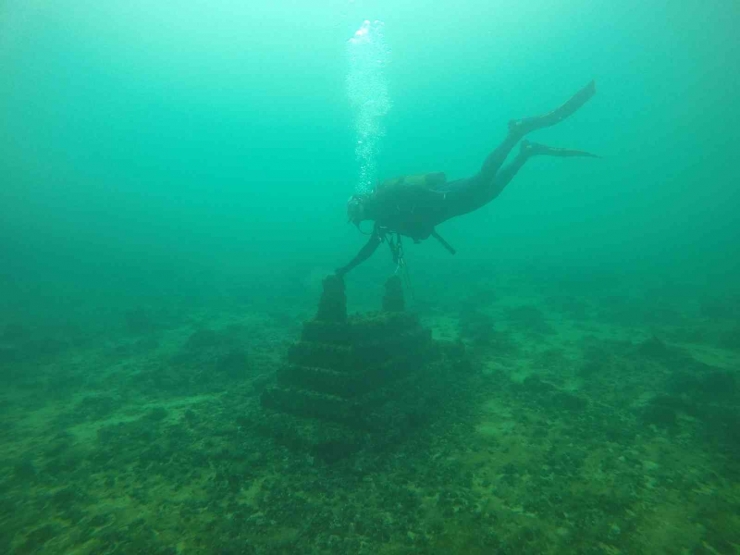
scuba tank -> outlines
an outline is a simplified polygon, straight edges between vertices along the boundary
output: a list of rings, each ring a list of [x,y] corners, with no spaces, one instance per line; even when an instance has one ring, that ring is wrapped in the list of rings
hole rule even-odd
[[[402,189],[406,188],[413,189],[427,189],[431,191],[438,192],[438,188],[442,186],[446,183],[446,176],[444,172],[430,172],[432,173],[417,174],[401,176],[386,180],[379,184],[374,193],[379,196],[386,196],[385,193],[390,193],[394,189]],[[456,253],[455,249],[434,230],[433,226],[429,232],[446,250],[452,254]],[[397,241],[400,249],[400,235],[397,235]],[[420,240],[415,239],[416,243]],[[394,253],[394,260],[396,256]]]
[[[420,187],[433,189],[446,183],[446,176],[444,172],[432,172],[430,173],[406,175],[388,179],[378,185],[377,190],[392,187],[402,186],[403,187]]]

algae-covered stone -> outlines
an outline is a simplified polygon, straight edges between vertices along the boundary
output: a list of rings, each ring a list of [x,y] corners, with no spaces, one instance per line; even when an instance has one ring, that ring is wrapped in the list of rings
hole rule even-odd
[[[322,283],[323,287],[323,291],[320,299],[317,313],[315,319],[320,321],[337,322],[343,322],[347,319],[346,304],[345,285],[343,279],[337,275],[332,275],[325,278]]]

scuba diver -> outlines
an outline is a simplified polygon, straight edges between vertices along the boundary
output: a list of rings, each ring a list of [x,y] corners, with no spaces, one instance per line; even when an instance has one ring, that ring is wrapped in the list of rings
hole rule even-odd
[[[430,236],[438,240],[451,254],[456,252],[435,230],[436,226],[454,217],[477,210],[497,197],[530,157],[541,155],[561,157],[599,157],[584,151],[550,147],[522,139],[530,132],[555,125],[570,116],[585,104],[595,93],[595,81],[591,81],[560,107],[544,115],[509,121],[506,138],[485,160],[479,172],[471,177],[447,182],[444,173],[434,173],[390,179],[377,186],[372,193],[353,195],[348,202],[347,209],[349,221],[358,227],[365,220],[374,221],[374,226],[367,243],[348,264],[334,271],[340,278],[370,257],[382,242],[388,242],[398,271],[404,264],[401,236],[410,237],[416,244]],[[519,153],[508,165],[503,166],[507,156],[521,140]]]

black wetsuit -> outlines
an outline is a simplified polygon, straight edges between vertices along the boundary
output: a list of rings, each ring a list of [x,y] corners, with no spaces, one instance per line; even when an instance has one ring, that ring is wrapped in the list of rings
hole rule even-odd
[[[412,238],[416,243],[434,235],[450,252],[455,252],[435,231],[435,226],[451,218],[474,211],[496,198],[530,157],[534,155],[547,155],[563,157],[578,156],[595,157],[589,153],[577,150],[552,148],[523,141],[519,154],[507,166],[502,165],[515,145],[529,132],[559,123],[584,105],[595,94],[595,84],[593,80],[563,105],[546,115],[512,121],[505,139],[487,158],[478,173],[472,177],[446,182],[443,174],[430,174],[431,179],[421,183],[400,178],[381,184],[366,201],[365,207],[368,217],[376,222],[369,241],[348,264],[336,271],[338,275],[343,275],[370,257],[388,234],[398,234]]]

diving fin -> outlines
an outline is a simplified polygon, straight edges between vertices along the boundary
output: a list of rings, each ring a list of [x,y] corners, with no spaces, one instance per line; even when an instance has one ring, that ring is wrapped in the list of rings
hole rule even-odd
[[[529,155],[545,155],[559,157],[580,157],[601,158],[600,156],[584,151],[572,149],[550,147],[545,145],[524,140],[520,146],[520,152]]]
[[[592,80],[562,105],[554,110],[544,115],[509,121],[509,130],[523,136],[532,131],[552,126],[562,121],[574,113],[584,105],[596,93],[595,80]]]

